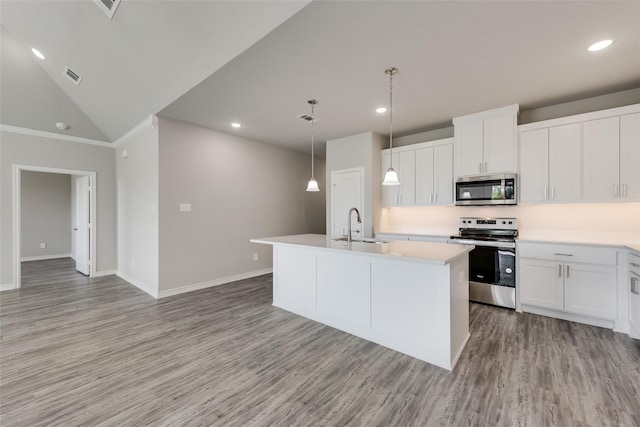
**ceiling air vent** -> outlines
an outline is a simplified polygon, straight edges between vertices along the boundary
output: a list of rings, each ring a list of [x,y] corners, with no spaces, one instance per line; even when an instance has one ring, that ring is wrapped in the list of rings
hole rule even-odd
[[[112,19],[115,12],[120,3],[120,0],[93,0],[104,13],[111,19]]]
[[[68,67],[66,67],[64,71],[64,75],[72,81],[75,83],[73,84],[79,85],[82,80],[82,78]]]

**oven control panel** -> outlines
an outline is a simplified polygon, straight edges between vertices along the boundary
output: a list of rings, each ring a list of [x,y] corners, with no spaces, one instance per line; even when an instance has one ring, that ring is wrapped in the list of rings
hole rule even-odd
[[[514,230],[518,229],[517,218],[485,218],[463,217],[459,219],[459,228],[467,229],[469,228],[473,229]]]

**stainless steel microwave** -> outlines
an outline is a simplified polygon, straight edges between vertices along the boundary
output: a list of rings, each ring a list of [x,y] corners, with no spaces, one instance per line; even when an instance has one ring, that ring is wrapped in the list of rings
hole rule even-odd
[[[459,206],[500,205],[513,205],[517,204],[516,186],[516,174],[497,174],[493,175],[488,175],[464,177],[458,178],[455,185],[456,195],[455,200],[455,204]]]

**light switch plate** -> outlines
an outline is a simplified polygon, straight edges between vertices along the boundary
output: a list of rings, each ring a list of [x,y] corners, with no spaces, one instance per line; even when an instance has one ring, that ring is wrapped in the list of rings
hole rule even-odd
[[[179,211],[182,212],[191,212],[191,204],[187,203],[181,203],[179,206]]]

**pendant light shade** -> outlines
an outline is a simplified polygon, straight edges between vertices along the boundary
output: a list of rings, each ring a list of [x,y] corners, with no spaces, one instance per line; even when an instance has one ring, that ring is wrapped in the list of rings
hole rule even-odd
[[[306,189],[306,191],[311,192],[316,192],[320,191],[318,185],[318,184],[315,178],[311,178],[308,183],[308,185]]]
[[[393,97],[392,99],[393,85],[393,75],[398,71],[396,67],[392,67],[385,70],[385,74],[389,76],[389,107],[390,129],[390,134],[389,138],[390,140],[389,163],[390,161],[389,167],[385,175],[382,185],[387,186],[395,186],[400,185],[397,174],[393,168],[392,154],[393,144],[393,119],[392,112],[393,110],[392,105]]]
[[[308,101],[308,104],[311,105],[311,166],[311,178],[308,183],[306,190],[308,192],[316,192],[320,191],[318,184],[314,176],[314,123],[315,121],[314,108],[317,103],[317,100],[313,99]]]
[[[394,169],[390,167],[386,172],[384,178],[382,185],[389,186],[393,186],[400,185],[400,183],[398,179],[398,176]]]

